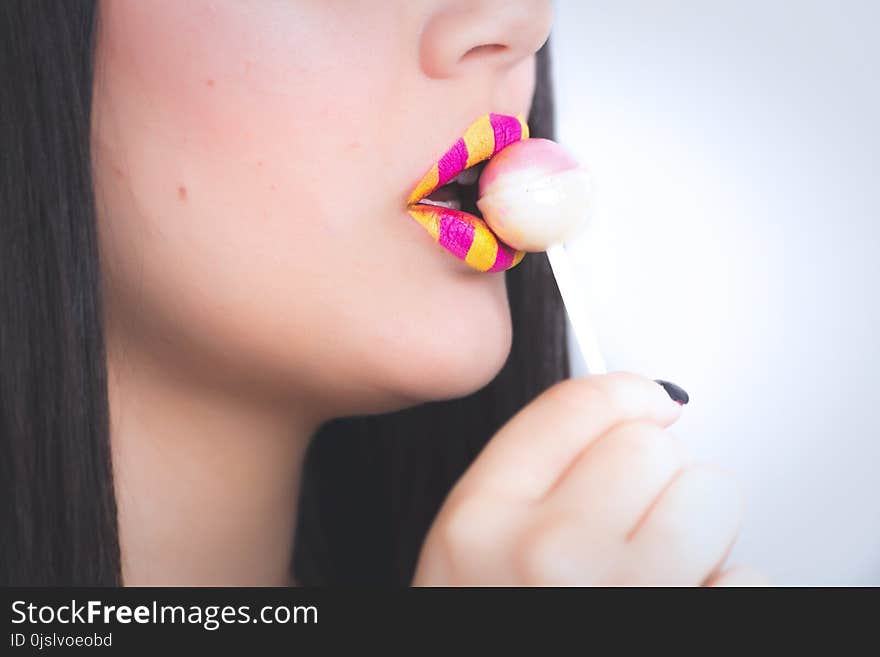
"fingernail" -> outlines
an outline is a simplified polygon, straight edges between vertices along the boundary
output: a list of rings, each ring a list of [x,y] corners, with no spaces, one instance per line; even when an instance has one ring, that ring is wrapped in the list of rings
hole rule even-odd
[[[684,389],[677,385],[668,381],[657,379],[654,381],[663,387],[671,399],[681,405],[686,405],[689,401],[689,395]]]

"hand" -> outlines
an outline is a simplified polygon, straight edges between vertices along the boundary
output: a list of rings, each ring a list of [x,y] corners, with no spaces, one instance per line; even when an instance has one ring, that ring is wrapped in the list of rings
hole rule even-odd
[[[682,410],[657,383],[641,376],[620,372],[566,380],[548,389],[506,423],[451,490],[422,546],[412,585],[724,585],[763,584],[762,577],[747,569],[719,571],[739,531],[743,500],[737,484],[726,472],[713,467],[692,465],[684,447],[665,429],[677,420]]]

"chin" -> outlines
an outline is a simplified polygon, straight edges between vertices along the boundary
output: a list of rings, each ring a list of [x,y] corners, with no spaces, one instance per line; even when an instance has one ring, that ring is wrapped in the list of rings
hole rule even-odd
[[[491,382],[501,370],[509,354],[511,346],[511,334],[509,328],[494,340],[486,340],[484,336],[471,336],[469,343],[463,341],[451,346],[444,358],[428,361],[427,366],[422,376],[411,382],[411,388],[416,396],[427,401],[439,401],[467,396],[479,390]]]
[[[390,413],[428,402],[449,400],[467,396],[479,390],[491,382],[505,365],[513,341],[509,319],[501,328],[492,331],[476,332],[464,337],[448,334],[432,334],[430,341],[421,340],[418,344],[424,348],[417,353],[399,348],[393,358],[387,351],[381,363],[361,364],[359,376],[349,380],[347,385],[335,388],[333,395],[337,407],[333,416]]]
[[[501,370],[510,352],[512,341],[512,328],[509,310],[505,302],[501,312],[490,313],[491,321],[478,323],[464,321],[450,322],[441,329],[429,330],[420,336],[411,335],[409,344],[418,346],[416,350],[404,349],[387,373],[387,381],[395,381],[394,387],[412,404],[433,401],[442,401],[466,396],[481,389],[493,380]]]
[[[381,312],[360,323],[354,356],[345,358],[345,367],[348,371],[345,401],[354,405],[359,413],[386,413],[433,401],[444,401],[467,396],[486,386],[498,375],[509,355],[512,342],[512,324],[504,273],[487,274],[459,270],[450,255],[441,253],[445,257],[438,268],[421,277],[412,276],[396,283],[394,303],[372,308]]]

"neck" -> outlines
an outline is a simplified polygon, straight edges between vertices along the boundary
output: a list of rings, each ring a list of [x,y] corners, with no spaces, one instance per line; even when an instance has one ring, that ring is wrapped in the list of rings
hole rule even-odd
[[[297,411],[295,403],[257,397],[253,392],[210,384],[207,379],[182,370],[174,358],[159,358],[129,345],[123,350],[114,347],[108,338],[108,388],[110,399],[111,435],[123,576],[125,585],[291,585],[290,564],[295,535],[297,504],[305,450],[320,421]]]

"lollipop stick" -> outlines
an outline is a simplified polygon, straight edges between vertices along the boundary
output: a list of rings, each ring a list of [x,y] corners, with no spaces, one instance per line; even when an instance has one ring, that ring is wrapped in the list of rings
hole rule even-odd
[[[567,252],[562,244],[550,246],[546,251],[556,282],[573,328],[575,337],[589,374],[606,374],[607,368],[598,346],[593,328],[586,310],[586,306],[583,298],[579,293],[579,287]]]

